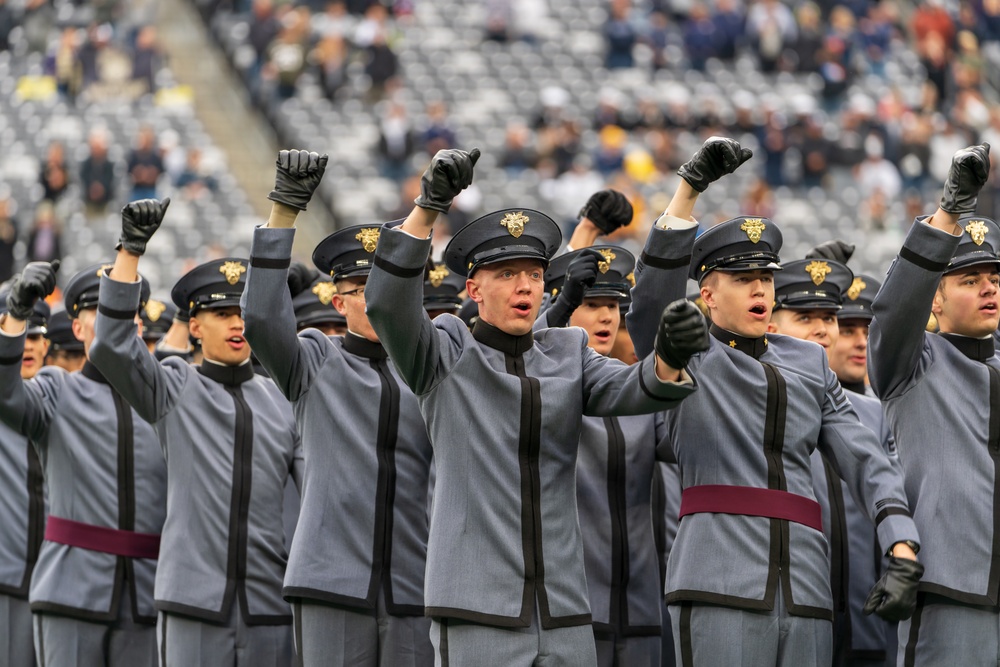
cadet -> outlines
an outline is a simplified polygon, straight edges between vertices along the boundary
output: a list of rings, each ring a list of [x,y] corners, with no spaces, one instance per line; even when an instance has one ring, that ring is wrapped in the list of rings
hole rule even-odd
[[[465,277],[451,272],[444,263],[434,263],[428,270],[424,281],[423,306],[432,320],[445,313],[457,315],[462,305],[463,301],[459,295],[465,290]]]
[[[38,453],[25,436],[0,421],[0,486],[3,490],[2,529],[0,533],[0,663],[10,667],[35,667],[35,654],[32,638],[32,621],[28,598],[31,577],[42,541],[45,518],[44,481]],[[26,324],[25,346],[20,368],[21,380],[31,380],[42,366],[49,344],[44,336],[50,311],[47,303],[41,299],[36,302]],[[7,293],[5,289],[0,295],[0,314],[7,312],[6,301]]]
[[[153,605],[153,583],[165,511],[166,467],[152,427],[135,413],[89,360],[80,372],[68,373],[57,367],[44,367],[30,380],[22,381],[18,368],[25,346],[25,320],[31,316],[33,304],[50,293],[56,285],[55,268],[47,263],[29,263],[7,297],[8,312],[0,321],[0,420],[30,440],[37,450],[46,481],[49,510],[44,539],[31,582],[29,598],[34,618],[34,638],[38,664],[47,666],[110,665],[149,665],[156,661],[155,611]],[[88,358],[93,339],[101,265],[94,265],[76,274],[65,288],[64,297],[75,335],[82,340]],[[148,282],[136,287],[139,297],[125,316],[136,320],[139,303],[149,296]]]
[[[303,151],[282,151],[279,156],[275,190],[268,196],[274,203],[267,227],[255,229],[245,300],[246,333],[264,366],[293,404],[307,462],[301,513],[285,579],[284,594],[294,603],[296,648],[305,665],[430,665],[433,661],[423,595],[427,537],[427,501],[431,448],[415,396],[403,385],[365,314],[366,284],[381,229],[377,226],[355,226],[333,233],[316,247],[312,260],[338,287],[330,302],[347,319],[347,334],[335,338],[309,328],[296,336],[286,279],[297,212],[304,210],[325,169],[326,157]]]
[[[151,353],[155,351],[156,345],[168,332],[177,313],[177,307],[171,303],[167,303],[150,298],[146,303],[141,312],[142,326],[142,337]]]
[[[65,310],[60,310],[53,313],[49,319],[47,326],[46,337],[49,342],[48,353],[45,358],[45,365],[55,365],[69,372],[73,372],[81,369],[85,362],[83,342],[73,334],[72,321]]]
[[[895,555],[884,578],[878,582],[869,599],[881,614],[905,618],[912,610],[921,567],[912,559],[918,537],[903,496],[902,478],[889,462],[873,433],[860,423],[819,346],[787,336],[765,334],[774,301],[773,277],[782,239],[776,224],[765,218],[738,217],[711,228],[695,240],[696,222],[690,216],[699,193],[751,156],[733,140],[712,137],[678,173],[683,177],[666,212],[655,224],[638,266],[628,321],[638,355],[652,348],[648,327],[664,301],[683,295],[686,276],[698,281],[712,320],[710,348],[689,362],[701,386],[697,394],[666,415],[668,437],[664,444],[674,451],[682,474],[681,523],[669,557],[666,589],[678,660],[681,665],[755,664],[792,665],[830,664],[832,607],[829,566],[819,504],[814,500],[809,455],[817,447],[834,461],[877,527],[881,545]]]
[[[989,176],[989,145],[966,147],[954,155],[937,212],[928,218],[916,219],[874,302],[869,354],[870,385],[883,402],[906,477],[906,488],[923,541],[922,559],[926,567],[917,608],[910,622],[899,623],[899,648],[901,665],[979,665],[996,662],[1000,646],[998,626],[1000,594],[1000,503],[1000,358],[996,357],[991,336],[998,326],[1000,230],[993,221],[974,215],[977,195]],[[941,333],[927,333],[924,329],[928,311],[936,316]]]
[[[586,574],[599,665],[643,665],[659,667],[661,660],[661,600],[657,549],[654,540],[651,506],[651,489],[655,471],[656,445],[665,434],[661,414],[601,417],[583,416],[577,465],[577,501],[583,540]],[[610,356],[618,329],[620,300],[626,297],[631,286],[626,277],[633,272],[635,256],[618,246],[596,246],[558,256],[547,267],[545,289],[559,302],[567,292],[579,292],[582,302],[570,312],[569,325],[583,328],[588,334],[588,347],[605,356]]]
[[[137,265],[148,241],[161,222],[169,201],[142,200],[125,205],[117,257],[110,274],[102,272],[96,337],[92,349],[93,361],[145,419],[156,427],[168,468],[167,514],[155,588],[160,666],[219,665],[286,665],[291,659],[290,608],[280,595],[286,562],[282,518],[282,497],[290,474],[298,481],[301,471],[301,455],[292,411],[271,380],[253,374],[239,306],[247,264],[237,257],[215,260],[193,268],[174,285],[170,298],[189,314],[191,334],[201,339],[206,361],[196,368],[176,356],[157,362],[136,334],[134,321],[122,316],[138,306]]]
[[[314,328],[329,336],[336,335],[344,335],[347,330],[346,318],[337,310],[333,303],[333,298],[337,293],[336,286],[332,279],[324,276],[317,276],[303,289],[299,293],[292,296],[292,302],[295,318],[296,331],[300,332],[307,328]]]
[[[891,437],[878,399],[864,395],[864,344],[857,332],[863,329],[865,340],[871,315],[870,305],[874,292],[870,289],[866,304],[860,294],[867,284],[858,281],[848,267],[838,261],[816,258],[786,262],[775,276],[775,304],[768,330],[819,344],[827,353],[831,368],[837,376],[861,422],[877,435],[891,463],[898,466]],[[824,530],[830,546],[830,580],[834,606],[833,631],[833,665],[887,665],[888,637],[896,629],[879,616],[862,613],[871,585],[880,575],[881,557],[873,524],[863,507],[857,503],[832,462],[817,450],[811,455],[814,492],[822,508]],[[841,336],[846,333],[853,350],[839,355]],[[860,344],[861,378],[849,360],[856,359]],[[862,320],[844,319],[845,330],[840,329],[840,313]],[[841,303],[846,299],[852,304],[849,308]]]
[[[444,252],[448,270],[466,276],[467,293],[479,306],[479,319],[471,333],[459,318],[444,314],[432,322],[422,307],[422,281],[434,219],[470,181],[479,151],[439,151],[423,176],[417,204],[401,227],[383,226],[366,289],[368,318],[403,379],[417,395],[433,443],[436,478],[429,536],[425,593],[426,613],[433,618],[431,637],[440,665],[520,665],[538,661],[553,665],[593,665],[596,661],[574,484],[582,415],[611,416],[654,412],[671,407],[695,389],[681,369],[687,358],[704,344],[704,320],[691,325],[685,303],[666,310],[657,335],[659,352],[630,367],[589,350],[584,332],[574,328],[531,331],[542,301],[544,267],[561,242],[557,223],[535,210],[511,209],[494,212],[470,223],[453,237]]]

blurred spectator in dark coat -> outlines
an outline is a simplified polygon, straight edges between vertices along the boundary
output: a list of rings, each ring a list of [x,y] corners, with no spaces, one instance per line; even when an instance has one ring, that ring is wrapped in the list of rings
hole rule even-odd
[[[14,248],[17,243],[19,228],[17,221],[12,215],[10,198],[4,193],[0,193],[0,283],[10,279],[14,273]]]
[[[106,130],[96,129],[91,132],[88,139],[89,154],[81,164],[80,173],[81,186],[89,214],[103,214],[107,204],[114,196],[114,166],[108,156],[108,142]]]
[[[43,188],[43,199],[56,202],[68,188],[69,179],[64,147],[61,142],[56,141],[49,144],[44,162],[40,170],[39,180]]]
[[[715,27],[716,41],[716,57],[726,61],[734,59],[745,32],[745,16],[741,5],[735,0],[717,0],[712,15],[712,21]]]
[[[500,166],[506,170],[509,175],[516,175],[526,169],[531,169],[537,167],[538,157],[531,140],[531,132],[527,126],[519,122],[509,123],[506,129],[504,145],[500,160]]]
[[[264,62],[267,51],[272,42],[281,30],[281,25],[274,13],[273,0],[253,0],[251,18],[249,24],[249,32],[248,41],[256,55],[256,60],[249,73],[249,77],[252,83],[259,80],[261,68]]]
[[[824,137],[822,125],[815,118],[811,117],[805,121],[801,142],[799,149],[802,156],[802,186],[807,187],[817,187],[823,185],[823,180],[828,172],[830,164],[828,158],[831,148],[829,141]]]
[[[815,3],[807,2],[799,6],[797,10],[798,32],[794,53],[798,60],[797,69],[802,72],[816,72],[820,65],[819,57],[822,50],[825,36],[820,9]]]
[[[364,49],[366,58],[365,71],[371,83],[371,88],[369,92],[369,101],[376,101],[382,97],[395,81],[399,70],[399,59],[388,43],[384,34],[379,33],[375,35],[371,44]]]
[[[61,247],[61,233],[53,205],[49,202],[43,201],[37,206],[32,227],[29,236],[27,248],[27,255],[28,261],[39,261],[50,262],[62,258]]]
[[[442,102],[437,101],[427,104],[426,111],[428,125],[423,131],[421,138],[422,149],[429,155],[433,155],[439,150],[455,147],[456,134],[448,118],[447,106]]]
[[[317,78],[327,97],[333,99],[347,80],[347,69],[349,50],[346,40],[340,35],[332,34],[322,38],[311,53],[311,60],[317,69]]]
[[[131,201],[156,197],[156,189],[157,183],[164,170],[163,162],[155,140],[155,135],[152,128],[144,125],[139,131],[135,146],[130,152],[127,163],[129,177],[132,185]]]
[[[619,68],[631,68],[634,64],[633,49],[638,40],[638,34],[635,27],[630,20],[631,0],[611,0],[610,14],[604,26],[603,31],[607,46],[605,66],[610,69]]]
[[[296,94],[298,80],[305,69],[309,51],[307,42],[309,37],[309,10],[303,6],[288,11],[283,17],[283,28],[267,50],[266,57],[267,61],[262,70],[262,78],[275,83],[274,90],[279,100],[291,98]]]
[[[187,148],[185,168],[176,179],[175,186],[183,190],[187,198],[197,198],[205,192],[214,192],[217,188],[216,179],[204,169],[202,162],[202,152],[198,147]]]
[[[761,0],[751,6],[747,13],[746,24],[746,35],[756,51],[763,71],[770,72],[777,69],[785,50],[794,45],[797,38],[797,26],[794,16],[788,6],[777,0]]]
[[[14,27],[18,25],[13,9],[11,8],[9,0],[0,0],[0,51],[6,51],[10,49],[9,36]]]
[[[55,23],[55,12],[51,0],[25,0],[21,14],[20,23],[27,44],[28,50],[33,52],[44,53],[48,45],[48,41]]]
[[[683,37],[685,50],[690,66],[694,69],[700,71],[704,70],[706,61],[710,58],[717,57],[717,43],[719,37],[715,23],[713,22],[705,5],[699,3],[692,6],[689,15],[689,20],[683,25]]]
[[[398,102],[390,102],[385,113],[379,121],[379,151],[382,161],[381,165],[383,175],[398,182],[407,177],[411,170],[409,161],[416,149],[416,136],[404,105]]]
[[[970,3],[974,8],[978,24],[983,32],[981,41],[986,42],[1000,41],[1000,0],[976,0]]]
[[[149,92],[156,92],[155,78],[163,63],[163,55],[158,42],[156,28],[152,26],[144,26],[138,32],[132,56],[133,69],[132,74],[132,80],[145,83],[145,90]]]

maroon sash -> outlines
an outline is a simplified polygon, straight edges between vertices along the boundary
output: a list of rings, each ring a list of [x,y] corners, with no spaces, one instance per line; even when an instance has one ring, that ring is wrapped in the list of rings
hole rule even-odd
[[[160,543],[160,535],[135,532],[110,528],[49,516],[47,520],[45,535],[46,540],[79,548],[134,558],[157,559]]]
[[[822,519],[821,506],[816,501],[802,496],[779,490],[750,487],[723,485],[701,485],[683,489],[679,516],[700,513],[717,513],[766,517],[796,522],[822,532]]]

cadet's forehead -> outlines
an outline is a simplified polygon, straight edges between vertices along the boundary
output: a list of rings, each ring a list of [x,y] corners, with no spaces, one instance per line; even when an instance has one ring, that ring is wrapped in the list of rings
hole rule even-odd
[[[545,266],[543,262],[539,260],[530,258],[518,258],[514,259],[504,260],[482,266],[479,270],[491,273],[498,273],[507,270],[512,270],[516,271],[537,269],[543,271]]]
[[[1000,273],[1000,265],[993,263],[982,263],[964,267],[955,271],[945,274],[946,277],[954,277],[961,278],[967,276],[973,276],[992,275]]]

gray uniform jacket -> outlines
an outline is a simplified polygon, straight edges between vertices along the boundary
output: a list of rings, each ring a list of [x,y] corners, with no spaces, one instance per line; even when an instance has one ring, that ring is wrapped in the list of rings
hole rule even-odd
[[[1000,360],[992,349],[992,340],[953,339],[923,330],[940,279],[960,239],[918,220],[914,223],[873,304],[874,320],[870,329],[869,370],[872,387],[882,401],[892,429],[906,481],[906,490],[923,540],[919,558],[926,568],[919,588],[963,603],[994,606],[1000,603],[1000,530],[996,529],[1000,516]],[[980,355],[966,356],[969,348],[978,348]],[[969,397],[970,406],[964,409],[961,397]]]
[[[301,474],[301,455],[291,407],[271,380],[254,374],[250,363],[231,368],[208,362],[197,368],[174,356],[158,363],[137,336],[133,315],[139,304],[139,283],[120,283],[103,276],[91,358],[143,417],[154,425],[168,463],[167,516],[163,531],[155,591],[157,609],[214,622],[227,622],[232,601],[237,598],[248,625],[274,625],[291,623],[290,607],[280,593],[287,559],[282,524],[282,501],[289,474]]]
[[[365,608],[374,608],[380,586],[384,588],[387,611],[395,615],[424,615],[423,591],[428,529],[427,502],[431,447],[415,396],[400,380],[383,347],[354,334],[329,337],[312,328],[296,336],[294,314],[283,268],[263,268],[289,259],[294,229],[256,229],[244,298],[245,333],[257,356],[285,396],[292,401],[306,461],[300,518],[289,558],[284,590],[286,597],[306,598]]]
[[[839,477],[835,466],[824,458],[817,449],[812,456],[813,484],[817,499],[822,508],[824,530],[830,545],[831,586],[835,612],[846,614],[849,643],[847,657],[856,659],[885,660],[889,632],[896,629],[876,614],[864,615],[862,611],[872,585],[881,576],[883,555],[878,543],[872,521],[850,492],[848,485]],[[845,387],[847,397],[858,414],[861,422],[877,435],[892,465],[899,469],[893,438],[878,398],[849,390]]]
[[[50,514],[55,517],[103,527],[154,534],[160,533],[165,519],[166,467],[152,427],[144,421],[88,362],[81,372],[69,373],[55,367],[44,367],[31,380],[21,381],[20,364],[25,335],[0,335],[0,420],[30,440],[37,449],[46,482]],[[153,584],[157,560],[122,557],[44,540],[32,575],[29,599],[33,610],[59,614],[95,622],[111,622],[117,620],[122,589],[126,581],[133,601],[132,618],[136,623],[153,624],[156,614],[153,605]]]
[[[709,484],[777,489],[815,500],[809,456],[817,447],[833,461],[875,524],[884,549],[902,540],[917,540],[917,532],[907,509],[900,472],[892,467],[873,432],[861,424],[818,344],[771,334],[758,359],[713,335],[709,350],[692,358],[688,367],[702,384],[702,390],[666,415],[667,438],[663,446],[671,446],[681,471],[683,489]],[[751,610],[772,610],[778,584],[791,615],[833,619],[827,540],[821,532],[789,520],[733,514],[699,513],[682,518],[667,567],[667,602],[698,601]],[[666,304],[683,296],[691,245],[696,230],[664,230],[654,227],[638,264],[627,323],[639,356],[652,349],[654,326]]]
[[[672,406],[695,390],[694,384],[660,383],[652,356],[631,367],[589,350],[585,333],[578,328],[546,330],[513,337],[480,320],[473,335],[459,318],[445,314],[431,322],[422,306],[422,273],[431,243],[386,226],[382,231],[365,294],[369,318],[400,374],[416,395],[433,444],[436,476],[430,528],[425,589],[426,610],[429,616],[459,618],[496,626],[528,627],[537,601],[542,628],[583,625],[591,623],[576,502],[575,476],[582,414],[609,416],[655,412]]]
[[[0,594],[27,600],[31,576],[43,540],[45,519],[44,479],[40,460],[37,452],[26,437],[0,421],[0,530]]]
[[[661,634],[661,592],[657,551],[654,539],[651,508],[651,487],[656,468],[656,445],[664,433],[662,416],[658,414],[624,417],[583,417],[577,468],[577,499],[584,546],[586,573],[594,627],[626,636],[653,636]]]

